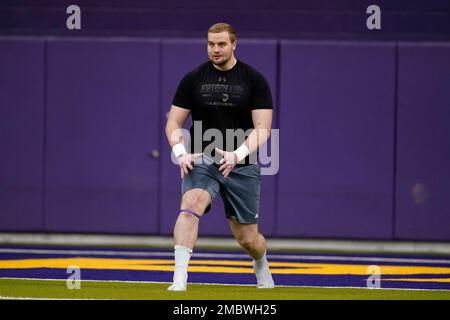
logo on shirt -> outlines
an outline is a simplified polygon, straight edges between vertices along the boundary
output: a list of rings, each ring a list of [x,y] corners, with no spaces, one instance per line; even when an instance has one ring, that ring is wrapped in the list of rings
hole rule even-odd
[[[219,82],[224,81],[222,82],[226,82],[226,78],[220,77],[219,78]]]
[[[227,102],[229,98],[229,94],[225,93],[222,93],[222,100],[223,102]]]
[[[243,96],[244,96],[244,87],[241,85],[236,85],[220,83],[206,83],[201,85],[201,89],[200,92],[204,100],[204,105],[215,106],[230,107],[234,107],[240,104]],[[220,78],[223,80],[225,78]]]

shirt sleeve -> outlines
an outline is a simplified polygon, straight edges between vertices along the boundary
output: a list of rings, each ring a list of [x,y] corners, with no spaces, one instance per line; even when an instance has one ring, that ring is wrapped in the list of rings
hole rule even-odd
[[[191,110],[193,107],[193,94],[192,85],[193,87],[192,80],[190,74],[186,74],[182,79],[179,84],[173,99],[172,101],[172,105],[183,108]]]
[[[262,74],[257,74],[255,77],[255,81],[254,92],[251,105],[251,110],[258,109],[273,109],[273,104],[271,92],[268,82]]]

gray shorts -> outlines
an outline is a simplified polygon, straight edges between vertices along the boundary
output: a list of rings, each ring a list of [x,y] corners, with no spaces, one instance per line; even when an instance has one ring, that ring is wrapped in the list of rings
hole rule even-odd
[[[194,188],[200,188],[210,193],[212,202],[219,192],[224,204],[225,212],[227,218],[234,217],[237,222],[245,224],[257,224],[259,219],[260,187],[260,166],[256,164],[246,166],[236,167],[231,171],[227,178],[224,178],[222,174],[219,170],[219,165],[214,164],[214,161],[205,156],[201,156],[193,165],[193,169],[189,173],[182,181],[182,194]],[[211,204],[206,208],[205,213],[211,209]]]

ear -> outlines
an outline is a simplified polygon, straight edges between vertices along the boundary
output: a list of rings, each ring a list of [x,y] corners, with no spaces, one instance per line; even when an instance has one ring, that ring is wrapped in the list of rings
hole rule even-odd
[[[233,50],[235,50],[236,49],[237,41],[236,39],[233,44]]]

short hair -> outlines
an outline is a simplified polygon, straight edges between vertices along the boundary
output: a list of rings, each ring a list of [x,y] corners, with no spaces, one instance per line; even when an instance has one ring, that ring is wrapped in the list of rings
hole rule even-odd
[[[230,39],[232,43],[236,41],[236,32],[234,28],[229,24],[225,23],[217,23],[213,25],[208,29],[208,33],[219,33],[225,31],[227,31],[229,34]]]

